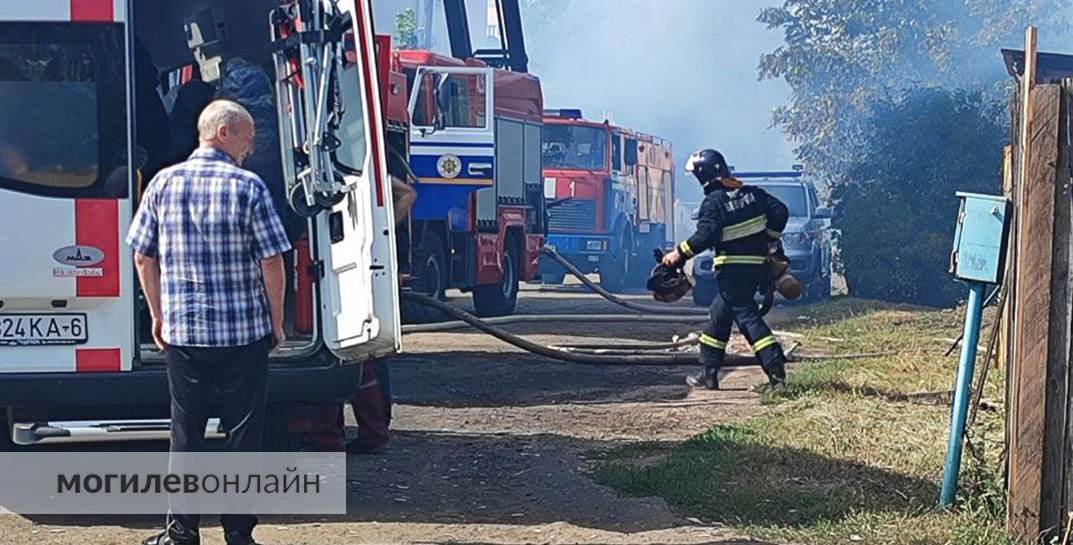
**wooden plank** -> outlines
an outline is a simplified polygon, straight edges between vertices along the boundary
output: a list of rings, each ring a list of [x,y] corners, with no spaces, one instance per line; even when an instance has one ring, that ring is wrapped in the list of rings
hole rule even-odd
[[[1073,431],[1070,426],[1073,421],[1073,405],[1070,401],[1069,393],[1073,387],[1073,343],[1073,327],[1069,322],[1073,314],[1073,281],[1067,277],[1066,294],[1062,301],[1066,307],[1066,343],[1063,347],[1066,368],[1064,376],[1054,379],[1064,382],[1064,392],[1056,393],[1056,399],[1061,399],[1065,405],[1063,413],[1066,420],[1062,423],[1060,452],[1064,459],[1060,461],[1062,470],[1061,499],[1059,507],[1059,523],[1064,526],[1069,524],[1070,511],[1073,500],[1073,456],[1068,455],[1073,451]],[[1060,149],[1056,185],[1065,194],[1057,197],[1058,207],[1067,209],[1065,222],[1073,226],[1073,79],[1063,82],[1063,109],[1059,135],[1059,143]],[[1073,232],[1063,241],[1055,241],[1065,245],[1067,268],[1073,272],[1073,256],[1068,255],[1073,247]]]
[[[1071,224],[1073,200],[1069,184],[1070,150],[1068,146],[1070,113],[1066,90],[1059,87],[1058,104],[1056,153],[1053,182],[1054,194],[1051,251],[1050,299],[1045,413],[1044,456],[1041,479],[1041,529],[1047,536],[1055,536],[1064,526],[1066,435],[1067,426],[1070,334],[1070,286]]]
[[[1013,535],[1034,540],[1041,530],[1041,500],[1044,457],[1046,390],[1050,327],[1045,317],[1050,315],[1055,186],[1060,85],[1037,86],[1030,94],[1032,118],[1031,133],[1024,148],[1025,167],[1020,189],[1020,201],[1016,301],[1012,359],[1013,395],[1011,399],[1008,526]]]
[[[1035,84],[1036,50],[1038,31],[1030,26],[1026,31],[1025,44],[1026,64],[1019,91],[1020,107],[1014,117],[1018,128],[1016,142],[1017,146],[1015,184],[1015,224],[1011,243],[1013,256],[1010,297],[1011,332],[1009,339],[1010,360],[1007,375],[1007,424],[1006,429],[1007,465],[1006,469],[1007,499],[1007,530],[1010,534],[1035,539],[1038,524],[1038,484],[1041,474],[1034,473],[1026,452],[1021,424],[1022,390],[1022,365],[1018,352],[1021,341],[1019,333],[1019,318],[1021,314],[1021,286],[1023,253],[1022,249],[1026,200],[1025,190],[1031,141],[1030,134],[1033,116],[1033,91]]]

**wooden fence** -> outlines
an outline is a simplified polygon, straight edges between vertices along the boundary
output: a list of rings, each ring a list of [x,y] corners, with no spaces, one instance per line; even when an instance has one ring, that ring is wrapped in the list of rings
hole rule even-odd
[[[1063,533],[1073,506],[1073,404],[1070,399],[1073,368],[1071,364],[1073,300],[1073,251],[1073,79],[1036,84],[1034,29],[1029,36],[1021,89],[1013,109],[1014,142],[1007,169],[1007,191],[1014,203],[1014,222],[1005,285],[1007,295],[999,357],[1006,362],[1008,391],[1007,438],[1007,520],[1009,532],[1018,537],[1031,540]]]

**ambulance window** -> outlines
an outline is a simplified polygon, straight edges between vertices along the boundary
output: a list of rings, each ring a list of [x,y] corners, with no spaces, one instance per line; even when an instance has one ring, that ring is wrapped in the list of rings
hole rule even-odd
[[[337,136],[341,142],[341,146],[335,151],[335,159],[344,166],[352,170],[363,171],[366,151],[364,110],[357,65],[350,64],[339,76],[340,95],[344,105],[344,114],[340,122]]]
[[[121,25],[64,23],[9,23],[0,23],[0,180],[0,188],[55,197],[94,197],[119,198],[127,196],[129,185],[127,166],[127,98],[125,82],[123,29]]]

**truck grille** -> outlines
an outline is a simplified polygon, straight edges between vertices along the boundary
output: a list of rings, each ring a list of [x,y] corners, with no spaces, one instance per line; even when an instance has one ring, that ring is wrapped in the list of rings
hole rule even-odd
[[[576,200],[569,200],[549,210],[549,229],[563,231],[591,231],[595,229],[596,221],[596,203],[592,201]]]

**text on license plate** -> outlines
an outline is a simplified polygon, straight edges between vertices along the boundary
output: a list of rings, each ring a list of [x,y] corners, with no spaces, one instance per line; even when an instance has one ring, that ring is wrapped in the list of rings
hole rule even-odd
[[[0,346],[62,345],[67,344],[81,344],[86,342],[88,337],[85,314],[0,314]]]

